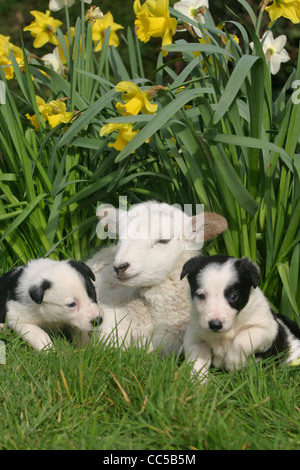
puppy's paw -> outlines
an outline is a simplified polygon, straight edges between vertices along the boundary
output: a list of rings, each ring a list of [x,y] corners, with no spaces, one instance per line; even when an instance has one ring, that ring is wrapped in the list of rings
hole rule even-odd
[[[191,378],[198,381],[200,385],[205,385],[208,379],[208,368],[206,364],[203,364],[203,362],[197,361],[196,361],[193,368],[191,372]]]
[[[231,372],[235,370],[240,370],[244,367],[245,367],[247,360],[247,358],[245,354],[241,349],[237,348],[231,348],[226,355],[224,362],[224,367],[226,370]]]

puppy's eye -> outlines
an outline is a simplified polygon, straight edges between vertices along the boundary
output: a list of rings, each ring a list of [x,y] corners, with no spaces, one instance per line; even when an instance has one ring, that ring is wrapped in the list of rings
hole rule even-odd
[[[68,304],[67,305],[68,308],[73,308],[77,306],[77,304],[74,300],[74,302],[72,302]]]
[[[206,299],[206,295],[203,293],[197,293],[196,296],[199,300],[205,300]]]
[[[238,299],[238,295],[235,293],[231,293],[230,295],[229,293],[228,299],[229,301],[234,302]]]

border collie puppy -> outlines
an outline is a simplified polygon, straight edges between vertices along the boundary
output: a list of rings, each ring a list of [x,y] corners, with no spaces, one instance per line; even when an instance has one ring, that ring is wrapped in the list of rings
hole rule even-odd
[[[94,326],[99,324],[101,320],[93,282],[95,278],[93,273],[87,265],[80,261],[71,260],[63,261],[56,261],[49,259],[39,259],[30,261],[26,266],[16,268],[0,277],[0,328],[4,323],[19,334],[37,350],[53,348],[51,340],[45,329],[57,331],[66,327],[79,331],[87,332],[92,330]]]
[[[237,259],[227,256],[201,256],[190,259],[184,266],[181,275],[181,279],[187,274],[190,286],[192,302],[190,314],[190,323],[185,334],[184,345],[185,355],[189,361],[194,361],[194,371],[198,373],[200,378],[206,380],[210,365],[230,371],[244,367],[248,356],[253,355],[257,358],[263,358],[285,352],[283,362],[289,362],[300,356],[300,330],[297,324],[284,316],[274,314],[262,292],[258,287],[260,273],[258,267],[248,258]]]

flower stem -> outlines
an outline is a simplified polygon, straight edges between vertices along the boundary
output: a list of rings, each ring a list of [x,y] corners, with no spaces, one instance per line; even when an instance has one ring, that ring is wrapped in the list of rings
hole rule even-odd
[[[70,25],[69,10],[65,2],[65,11],[66,21],[68,36],[69,50],[72,55],[71,48],[71,36]]]
[[[261,9],[258,16],[255,30],[257,36],[260,37],[261,37],[260,35],[260,31],[262,19],[264,10],[262,9]]]

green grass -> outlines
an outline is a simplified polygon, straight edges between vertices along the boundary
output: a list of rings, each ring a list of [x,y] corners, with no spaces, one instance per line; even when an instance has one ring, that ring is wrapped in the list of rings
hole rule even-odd
[[[156,352],[149,354],[135,347],[122,352],[101,344],[84,348],[76,348],[62,338],[55,338],[56,351],[48,354],[34,351],[9,330],[3,336],[6,341],[7,364],[0,366],[0,419],[1,423],[0,449],[47,449],[148,450],[249,449],[254,450],[299,449],[300,443],[300,378],[298,369],[286,366],[276,367],[273,362],[263,364],[251,364],[239,373],[226,373],[212,369],[208,383],[203,387],[190,378],[190,366],[174,357],[163,359]]]

